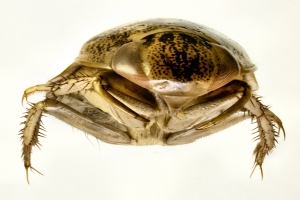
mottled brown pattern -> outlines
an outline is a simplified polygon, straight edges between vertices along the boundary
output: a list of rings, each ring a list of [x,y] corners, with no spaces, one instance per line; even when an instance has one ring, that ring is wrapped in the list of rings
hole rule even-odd
[[[145,38],[144,48],[143,52],[146,56],[147,60],[144,61],[148,62],[151,66],[151,78],[155,80],[162,80],[162,79],[182,82],[199,81],[197,80],[207,81],[211,78],[216,66],[212,63],[210,48],[212,47],[207,42],[199,37],[185,33],[181,32],[165,32],[163,33],[158,33],[154,35],[151,35]]]
[[[177,19],[151,19],[148,20],[131,23],[108,30],[95,36],[86,42],[83,46],[77,59],[77,60],[92,63],[100,63],[109,64],[111,61],[111,57],[107,55],[109,53],[113,54],[116,50],[124,44],[133,41],[141,40],[146,36],[150,37],[156,33],[168,31],[176,31],[185,32],[191,34],[196,35],[204,41],[212,42],[213,43],[222,45],[231,50],[240,64],[243,69],[247,71],[253,69],[253,65],[244,49],[238,44],[219,32],[205,26],[193,23],[188,21]]]

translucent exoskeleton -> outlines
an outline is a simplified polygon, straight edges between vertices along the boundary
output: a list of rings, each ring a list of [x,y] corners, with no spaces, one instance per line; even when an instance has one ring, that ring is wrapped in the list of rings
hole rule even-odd
[[[60,74],[44,84],[36,85],[25,90],[21,101],[26,100],[28,96],[38,91],[46,92],[45,100],[35,103],[29,103],[30,107],[25,116],[24,127],[20,132],[23,144],[22,154],[28,183],[28,169],[36,170],[32,167],[31,158],[32,147],[39,146],[39,137],[44,135],[39,131],[44,130],[41,119],[44,113],[49,114],[63,121],[104,142],[122,145],[177,145],[190,143],[200,138],[222,130],[248,118],[252,118],[257,124],[257,137],[258,143],[254,151],[255,156],[254,167],[259,166],[263,177],[262,166],[265,157],[275,146],[276,139],[279,135],[280,129],[284,131],[281,120],[266,106],[262,104],[256,92],[258,86],[254,73],[256,68],[242,47],[224,35],[210,28],[183,20],[171,19],[153,19],[124,25],[107,31],[93,37],[84,44],[76,60]]]

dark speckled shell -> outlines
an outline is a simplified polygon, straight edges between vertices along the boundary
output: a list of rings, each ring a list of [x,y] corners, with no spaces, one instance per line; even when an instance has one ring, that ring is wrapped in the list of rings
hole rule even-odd
[[[161,37],[157,40],[165,40],[166,43],[172,37],[183,37],[182,40],[189,40],[189,42],[194,43],[195,39],[192,35],[197,36],[199,40],[196,42],[201,42],[207,48],[209,48],[209,43],[217,44],[226,47],[233,54],[240,65],[243,74],[253,72],[255,68],[244,49],[238,44],[222,34],[210,28],[187,21],[176,19],[152,19],[149,20],[132,23],[117,27],[104,32],[92,38],[84,44],[76,61],[82,64],[93,67],[110,69],[111,60],[116,51],[124,44],[135,41],[147,41],[144,45],[151,45],[151,37],[161,35]],[[211,64],[209,60],[205,62],[200,60],[192,59],[191,55],[185,55],[188,60],[190,58],[189,62],[202,62],[203,66],[210,66]],[[210,69],[196,73],[200,76],[206,77],[211,69]],[[172,35],[165,32],[173,33],[171,32],[177,32],[186,33],[184,36],[179,34]],[[155,76],[159,76],[159,70],[152,73]],[[194,70],[199,70],[197,69],[186,70],[186,73],[190,73]],[[170,70],[176,71],[176,65]],[[186,78],[193,78],[190,76],[183,76]],[[200,49],[196,49],[196,51],[202,51],[201,47]],[[169,62],[173,62],[171,59]]]
[[[179,82],[202,81],[209,81],[216,67],[211,59],[210,50],[213,47],[208,43],[206,39],[197,36],[182,32],[162,32],[147,36],[144,38],[145,42],[143,44],[147,62],[152,66],[150,73],[153,80],[175,80]]]

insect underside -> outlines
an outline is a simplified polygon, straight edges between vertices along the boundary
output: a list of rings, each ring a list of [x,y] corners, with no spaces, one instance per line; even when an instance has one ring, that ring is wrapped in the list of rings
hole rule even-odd
[[[50,98],[34,104],[29,102],[31,108],[27,110],[25,116],[24,127],[20,132],[23,143],[22,154],[28,180],[28,169],[34,170],[41,174],[41,173],[31,166],[31,154],[33,145],[39,147],[39,137],[46,136],[40,131],[45,131],[41,120],[43,113],[47,113],[59,118],[76,127],[75,123],[81,124],[78,128],[90,134],[103,141],[118,144],[129,144],[144,145],[151,144],[148,140],[143,144],[143,141],[139,144],[137,140],[142,140],[143,134],[150,138],[148,134],[149,129],[149,125],[144,128],[148,131],[140,131],[141,136],[127,135],[125,131],[131,131],[125,128],[106,114],[74,95],[76,98],[71,95],[65,94],[62,90],[69,92],[91,93],[94,94],[91,90],[93,83],[98,79],[87,77],[77,77],[79,78],[68,79],[58,84],[39,85],[25,91],[23,99],[27,99],[28,95],[41,90],[49,92],[47,96],[53,96],[53,99]],[[239,121],[249,118],[256,121],[257,125],[255,133],[258,135],[253,140],[260,140],[254,151],[255,157],[254,168],[251,175],[257,165],[259,166],[263,177],[262,166],[265,157],[275,146],[276,139],[279,135],[279,131],[284,128],[279,118],[269,110],[269,107],[263,105],[260,101],[260,97],[251,94],[248,98],[249,102],[242,102],[244,108],[239,112],[229,109],[203,123],[197,124],[197,121],[188,127],[186,133],[184,131],[167,135],[161,134],[154,128],[157,124],[150,127],[156,131],[156,136],[151,138],[153,144],[170,145],[177,144],[176,138],[184,138],[185,134],[191,137],[181,143],[187,143],[201,137],[223,129]],[[223,99],[214,101],[201,103],[191,106],[180,112],[176,116],[185,115],[195,115],[195,112],[204,109],[209,113],[210,106],[213,111],[215,105],[229,104],[227,102],[237,102],[236,97],[229,96]],[[99,133],[94,133],[94,129],[98,132],[104,131],[104,137],[99,135]],[[106,124],[99,124],[101,118]],[[173,118],[169,118],[169,122],[173,120]],[[109,137],[115,137],[111,141]],[[96,120],[95,117],[101,117]],[[131,130],[133,135],[135,132]],[[166,105],[161,105],[162,108]],[[169,109],[165,106],[164,109]],[[139,122],[145,120],[141,119]]]
[[[22,103],[25,99],[30,107],[25,113],[23,127],[20,131],[23,146],[22,153],[28,183],[28,168],[42,174],[33,167],[31,161],[32,146],[40,147],[39,138],[46,135],[40,131],[45,131],[42,121],[43,114],[49,114],[94,137],[104,142],[122,145],[177,145],[190,143],[202,137],[218,132],[249,118],[257,125],[253,133],[257,135],[252,139],[259,142],[254,151],[255,159],[252,173],[258,165],[263,178],[262,164],[265,158],[274,147],[281,130],[285,133],[281,120],[266,106],[261,103],[260,96],[256,95],[257,85],[254,75],[255,68],[244,51],[240,46],[214,30],[182,20],[173,20],[152,20],[135,23],[107,31],[89,40],[83,47],[77,60],[60,74],[46,83],[30,87],[23,92]],[[45,100],[35,103],[30,103],[26,98],[37,92],[46,92]]]

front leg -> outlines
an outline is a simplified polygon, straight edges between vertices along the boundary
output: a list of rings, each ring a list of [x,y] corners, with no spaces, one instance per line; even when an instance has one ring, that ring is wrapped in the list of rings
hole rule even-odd
[[[89,77],[80,77],[68,79],[58,83],[50,83],[33,86],[25,90],[22,99],[22,103],[25,98],[27,100],[28,97],[36,92],[47,92],[47,98],[55,99],[59,96],[62,96],[68,94],[79,92],[85,92],[90,89],[92,89],[100,96],[106,100],[110,104],[115,106],[132,117],[142,122],[149,122],[149,120],[137,114],[134,110],[141,111],[141,107],[145,109],[143,114],[149,115],[153,115],[155,112],[155,108],[147,104],[130,97],[115,90],[106,85],[102,85],[102,82],[106,82],[101,79],[101,72],[99,76]],[[128,105],[133,105],[132,107],[128,107]]]
[[[86,90],[92,88],[92,83],[98,78],[94,77],[77,77],[79,78],[68,79],[62,82],[58,83],[50,83],[37,85],[26,89],[22,97],[22,103],[25,98],[27,100],[28,97],[36,92],[47,92],[47,95],[53,98],[54,96],[54,98],[58,96],[64,95],[81,91]]]
[[[254,151],[255,157],[255,161],[253,170],[251,174],[252,175],[257,165],[258,166],[260,167],[261,174],[263,179],[263,174],[262,165],[266,154],[267,155],[275,146],[275,142],[277,142],[276,137],[280,136],[279,135],[280,129],[284,130],[283,131],[284,136],[285,138],[285,132],[281,121],[274,113],[270,111],[268,107],[264,105],[259,101],[259,97],[252,96],[250,100],[244,107],[251,112],[252,118],[256,119],[258,131],[257,130],[258,135],[255,140],[260,140],[256,147]]]

